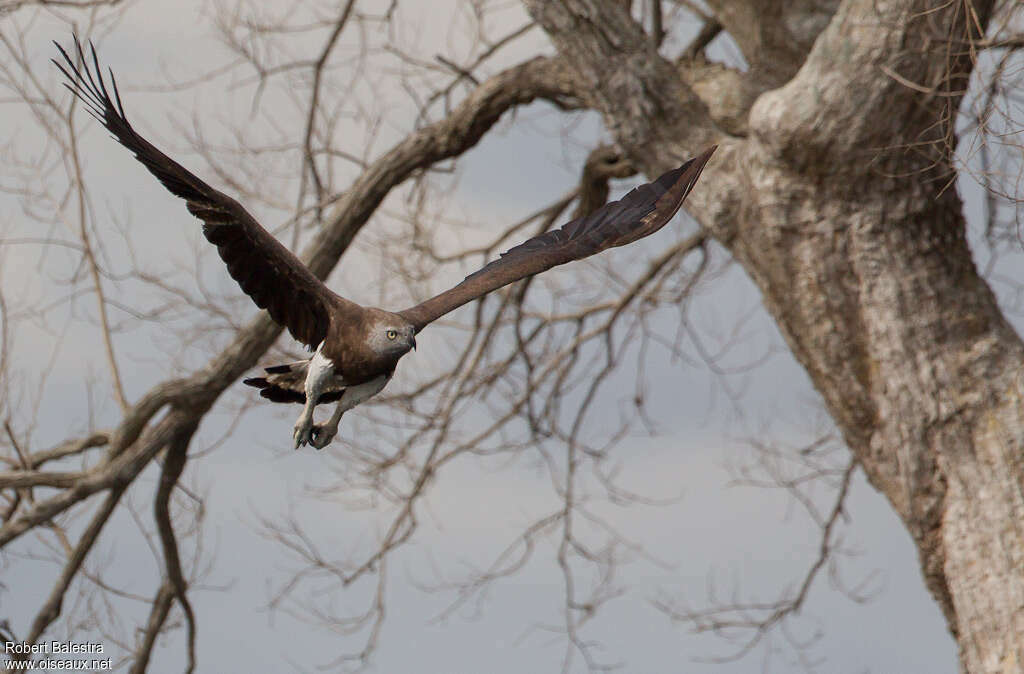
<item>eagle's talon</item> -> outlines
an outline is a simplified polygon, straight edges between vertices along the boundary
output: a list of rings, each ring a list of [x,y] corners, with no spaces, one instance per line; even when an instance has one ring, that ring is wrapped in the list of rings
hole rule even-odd
[[[308,422],[295,424],[293,436],[295,444],[295,449],[299,449],[301,447],[311,443],[312,439],[312,433],[313,425],[311,421]]]
[[[314,424],[311,437],[310,444],[318,450],[325,448],[333,439],[337,432],[337,427],[332,427],[328,424]]]

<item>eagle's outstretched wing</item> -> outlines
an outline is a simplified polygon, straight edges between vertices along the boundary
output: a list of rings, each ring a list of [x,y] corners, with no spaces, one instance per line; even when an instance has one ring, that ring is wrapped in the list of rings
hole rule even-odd
[[[500,258],[467,277],[456,286],[416,306],[398,313],[419,329],[456,308],[503,286],[562,264],[587,257],[609,248],[625,245],[656,232],[671,219],[693,187],[707,162],[718,146],[713,146],[701,154],[652,182],[635,188],[620,200],[608,203],[587,216],[571,221],[560,228],[536,236],[502,254]]]
[[[75,47],[83,68],[79,69],[66,51],[54,41],[67,66],[52,60],[67,78],[65,86],[83,102],[91,113],[172,193],[185,200],[189,211],[204,222],[203,233],[217,248],[231,275],[260,308],[266,309],[274,321],[286,327],[296,339],[315,349],[326,337],[332,308],[351,304],[333,293],[284,246],[260,225],[237,201],[214,189],[163,153],[133,130],[125,115],[112,70],[110,74],[111,92],[107,89],[94,47],[90,44],[91,65],[76,36]]]

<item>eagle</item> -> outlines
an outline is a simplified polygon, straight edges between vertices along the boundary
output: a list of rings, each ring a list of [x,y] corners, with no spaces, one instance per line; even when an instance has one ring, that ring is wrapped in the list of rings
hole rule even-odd
[[[234,199],[215,189],[159,150],[135,131],[127,119],[112,71],[107,85],[93,43],[88,58],[77,37],[73,37],[77,62],[55,41],[64,63],[51,59],[66,78],[65,86],[84,103],[90,113],[172,193],[185,201],[188,211],[203,222],[202,233],[217,249],[229,273],[255,304],[312,351],[311,359],[265,368],[265,376],[244,379],[245,384],[258,388],[262,397],[274,402],[304,404],[292,431],[295,449],[308,444],[322,450],[335,437],[342,414],[381,392],[390,380],[400,359],[416,346],[416,336],[433,321],[459,307],[511,283],[613,247],[626,245],[656,232],[674,216],[718,146],[714,146],[630,193],[560,227],[533,237],[506,252],[453,287],[411,308],[396,312],[355,304],[332,291]],[[313,413],[317,404],[338,403],[328,421],[315,424]]]

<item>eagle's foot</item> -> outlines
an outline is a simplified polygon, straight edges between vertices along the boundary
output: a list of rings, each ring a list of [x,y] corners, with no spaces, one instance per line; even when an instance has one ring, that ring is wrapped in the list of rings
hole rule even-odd
[[[311,418],[300,417],[294,427],[293,437],[295,445],[295,449],[299,449],[300,447],[313,442],[312,436],[314,425]]]
[[[314,424],[312,428],[312,436],[309,442],[312,446],[318,450],[325,448],[333,439],[337,433],[338,425],[328,422],[323,424]]]

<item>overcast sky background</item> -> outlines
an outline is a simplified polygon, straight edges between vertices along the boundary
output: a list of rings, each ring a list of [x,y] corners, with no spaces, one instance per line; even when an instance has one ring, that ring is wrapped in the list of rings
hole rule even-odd
[[[695,672],[804,671],[778,634],[738,662],[708,663],[699,660],[731,653],[730,644],[713,635],[692,635],[652,607],[654,598],[676,597],[696,608],[707,605],[709,585],[747,601],[770,601],[802,579],[820,544],[818,530],[785,493],[733,486],[727,466],[751,460],[746,438],[759,434],[781,445],[805,443],[824,418],[817,396],[758,302],[758,292],[734,265],[702,290],[689,315],[708,338],[744,319],[743,338],[727,361],[739,365],[774,351],[764,365],[726,382],[699,364],[676,362],[654,351],[646,389],[658,435],[629,437],[615,453],[624,485],[649,496],[682,496],[673,505],[606,509],[609,518],[665,565],[637,560],[622,567],[618,583],[628,589],[585,627],[583,637],[603,644],[599,656],[629,672]],[[337,441],[326,452],[290,451],[291,425],[299,409],[255,405],[225,443],[189,465],[184,482],[207,498],[203,553],[213,566],[191,594],[199,625],[200,672],[309,671],[361,646],[365,633],[346,637],[265,608],[271,591],[297,563],[278,546],[259,535],[256,519],[294,513],[324,551],[343,551],[373,542],[387,520],[372,512],[354,512],[339,503],[296,503],[305,485],[321,483],[325,466],[344,465],[346,434],[355,432],[348,415]],[[482,604],[471,603],[440,622],[434,620],[454,595],[424,592],[420,586],[494,559],[524,525],[554,505],[548,477],[526,465],[471,457],[442,471],[419,511],[421,524],[412,541],[389,561],[388,614],[370,672],[481,672],[558,671],[565,651],[565,636],[541,627],[561,625],[562,583],[551,542],[521,572],[496,584]],[[841,576],[851,586],[869,577],[872,600],[858,604],[835,590],[826,573],[819,576],[801,618],[793,623],[795,638],[821,637],[803,653],[824,672],[956,672],[956,649],[939,611],[924,588],[909,535],[883,499],[858,473],[839,535],[859,555],[841,562]],[[143,84],[183,79],[229,60],[213,25],[210,2],[130,2],[121,21],[99,44],[102,60],[116,71],[130,119],[159,146],[217,186],[222,186],[175,131],[197,116],[208,141],[228,143],[233,128],[252,140],[274,125],[298,138],[304,120],[271,92],[255,116],[250,111],[251,91],[228,76],[193,90],[160,93],[137,90]],[[566,141],[566,117],[538,103],[509,116],[459,161],[458,186],[449,204],[453,216],[478,224],[481,240],[573,188],[587,150],[605,138],[597,115],[576,116]],[[97,212],[127,227],[146,264],[165,269],[171,260],[194,265],[218,290],[242,298],[213,253],[193,260],[203,245],[197,222],[119,146],[83,115],[85,172]],[[34,372],[53,357],[54,366],[38,406],[41,422],[30,447],[41,450],[88,426],[91,414],[99,428],[116,420],[96,328],[60,311],[20,327],[14,336],[21,386],[35,390]],[[21,309],[51,302],[67,290],[52,280],[76,255],[25,246],[2,246],[0,276],[6,298]],[[126,512],[119,513],[88,560],[124,586],[147,596],[154,593],[160,567]],[[23,635],[59,569],[9,552],[4,554],[0,612]],[[116,337],[130,399],[173,372],[163,353],[180,348],[172,334],[144,326]],[[449,2],[401,4],[399,21],[421,56],[459,55],[460,33]],[[69,25],[55,15],[27,10],[0,19],[0,32],[10,40],[22,29],[38,74],[61,96],[58,77],[45,63],[55,53],[49,40],[69,41]],[[354,301],[376,302],[374,255],[362,245],[347,253],[330,285]],[[29,153],[45,144],[27,108],[5,102],[0,108],[9,153]],[[238,404],[254,396],[239,383],[203,423],[192,450],[204,448],[223,433]],[[0,238],[39,235],[17,196],[0,193]],[[382,129],[377,153],[405,134],[416,110],[399,93],[383,92],[393,111]],[[693,230],[686,215],[634,250],[609,253],[638,263]],[[419,351],[404,359],[390,388],[402,391],[402,373],[429,366],[443,349],[442,335],[426,331]],[[178,671],[185,653],[179,630],[157,648],[153,672]],[[130,495],[141,516],[149,522],[157,472],[150,467]],[[538,29],[492,66],[492,70],[551,47]],[[362,611],[370,586],[361,584],[327,598],[341,611]],[[213,334],[183,354],[182,367],[198,366],[226,336]],[[123,609],[125,635],[141,623],[147,606]],[[267,189],[293,190],[280,199],[293,200],[294,181],[271,173]],[[511,29],[527,19],[514,2],[500,15]],[[605,394],[594,417],[618,413],[618,396]],[[241,12],[274,11],[291,3],[242,3]],[[719,39],[711,55],[735,60],[736,49]],[[86,377],[95,377],[93,412],[86,407]],[[633,390],[632,374],[626,370],[610,386]],[[743,393],[737,406],[723,396],[723,384]],[[455,268],[434,285],[444,288],[462,277]],[[636,182],[615,183],[616,198]],[[378,217],[359,237],[369,242]],[[276,217],[251,207],[269,225]],[[22,553],[40,544],[23,540]],[[669,335],[674,315],[664,314]],[[573,672],[586,669],[577,656]],[[112,257],[120,249],[111,234]],[[26,402],[17,413],[33,414]]]

